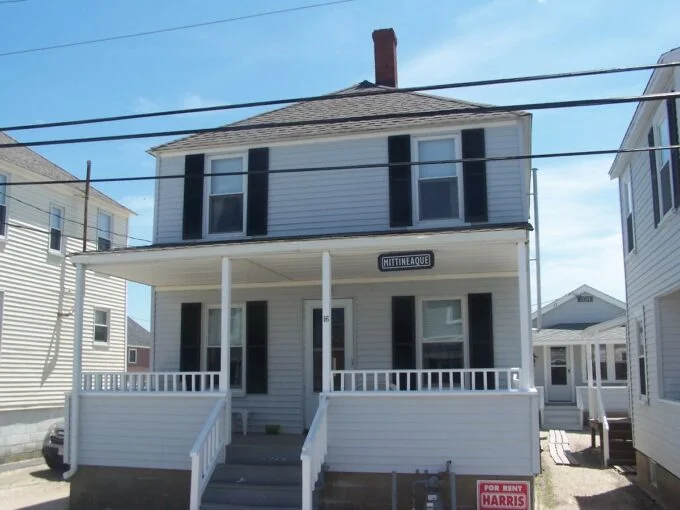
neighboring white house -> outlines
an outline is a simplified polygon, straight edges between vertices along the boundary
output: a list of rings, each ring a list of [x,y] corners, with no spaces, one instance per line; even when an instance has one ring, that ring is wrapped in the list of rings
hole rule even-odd
[[[620,192],[628,310],[629,350],[633,368],[631,372],[634,444],[637,451],[638,480],[674,508],[680,500],[680,395],[680,259],[677,254],[680,247],[680,167],[678,148],[618,154],[609,175],[618,180]],[[639,103],[622,142],[622,148],[678,146],[678,99]],[[645,94],[665,93],[680,90],[680,67],[655,69],[645,89]],[[680,48],[662,54],[659,63],[680,62]]]
[[[192,508],[282,507],[312,509],[312,492],[325,465],[319,500],[342,498],[349,507],[367,499],[390,500],[392,472],[397,472],[400,486],[408,495],[417,470],[456,472],[459,505],[475,505],[475,481],[490,478],[528,481],[533,492],[533,478],[539,471],[538,393],[533,385],[528,258],[530,160],[480,162],[477,157],[531,154],[531,115],[524,113],[475,113],[475,104],[426,94],[393,92],[397,82],[396,37],[391,29],[374,31],[376,84],[365,81],[315,101],[299,103],[243,120],[221,131],[192,136],[153,148],[159,177],[182,176],[157,180],[153,246],[75,255],[78,275],[89,282],[91,271],[152,285],[152,373],[102,373],[84,368],[73,395],[68,430],[72,509],[99,507]],[[407,118],[388,117],[408,111]]]
[[[72,184],[15,186],[10,184],[21,182],[74,179],[74,176],[27,148],[0,148],[0,463],[36,456],[50,424],[63,417],[64,393],[71,388],[73,361],[73,317],[75,268],[66,254],[82,250],[84,193],[82,187]],[[92,274],[85,302],[82,366],[90,370],[124,369],[125,363],[126,283],[118,278]],[[88,221],[90,226],[88,248],[93,249],[127,245],[127,223],[131,211],[92,188],[89,202]],[[15,143],[14,139],[0,132],[0,143]]]

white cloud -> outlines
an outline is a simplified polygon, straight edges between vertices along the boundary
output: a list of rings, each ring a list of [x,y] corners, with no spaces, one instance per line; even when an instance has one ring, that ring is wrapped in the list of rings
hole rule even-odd
[[[191,93],[187,93],[180,97],[171,100],[159,98],[151,98],[143,96],[136,98],[133,110],[138,113],[148,113],[165,110],[202,108],[226,104],[227,102],[223,100],[211,98],[207,98],[199,94]],[[204,114],[209,114],[213,112],[204,112]]]

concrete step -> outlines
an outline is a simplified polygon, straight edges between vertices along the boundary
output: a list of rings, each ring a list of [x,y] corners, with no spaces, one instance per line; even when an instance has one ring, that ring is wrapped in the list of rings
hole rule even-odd
[[[210,482],[235,483],[255,485],[264,485],[299,486],[301,482],[301,466],[284,464],[276,465],[265,465],[237,464],[230,462],[226,464],[217,465]]]
[[[301,465],[300,455],[301,451],[299,446],[283,445],[254,446],[250,445],[228,445],[226,452],[226,463],[231,464],[254,465],[280,465],[297,466]]]
[[[211,481],[203,494],[202,504],[210,504],[237,505],[256,507],[287,507],[300,508],[302,501],[301,486],[265,485],[245,484],[217,482]]]

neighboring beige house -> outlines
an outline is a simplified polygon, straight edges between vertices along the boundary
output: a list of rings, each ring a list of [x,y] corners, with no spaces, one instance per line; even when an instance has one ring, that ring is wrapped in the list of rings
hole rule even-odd
[[[75,269],[67,254],[82,250],[84,192],[82,187],[73,184],[51,185],[11,186],[15,182],[75,179],[72,175],[28,148],[2,148],[0,152],[0,463],[36,456],[50,424],[63,418],[64,393],[71,389],[73,364],[73,318]],[[84,334],[82,365],[94,370],[125,369],[125,351],[126,283],[122,279],[92,274],[85,299]],[[127,246],[128,219],[132,212],[97,190],[91,189],[88,216],[88,248],[92,250]],[[0,132],[0,143],[14,143],[14,139]]]

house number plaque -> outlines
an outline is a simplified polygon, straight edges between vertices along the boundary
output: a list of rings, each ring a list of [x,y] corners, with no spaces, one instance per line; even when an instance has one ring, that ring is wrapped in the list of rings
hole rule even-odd
[[[419,251],[415,252],[395,252],[382,254],[378,256],[378,269],[383,272],[411,270],[426,269],[430,269],[434,267],[434,255],[433,251]]]

